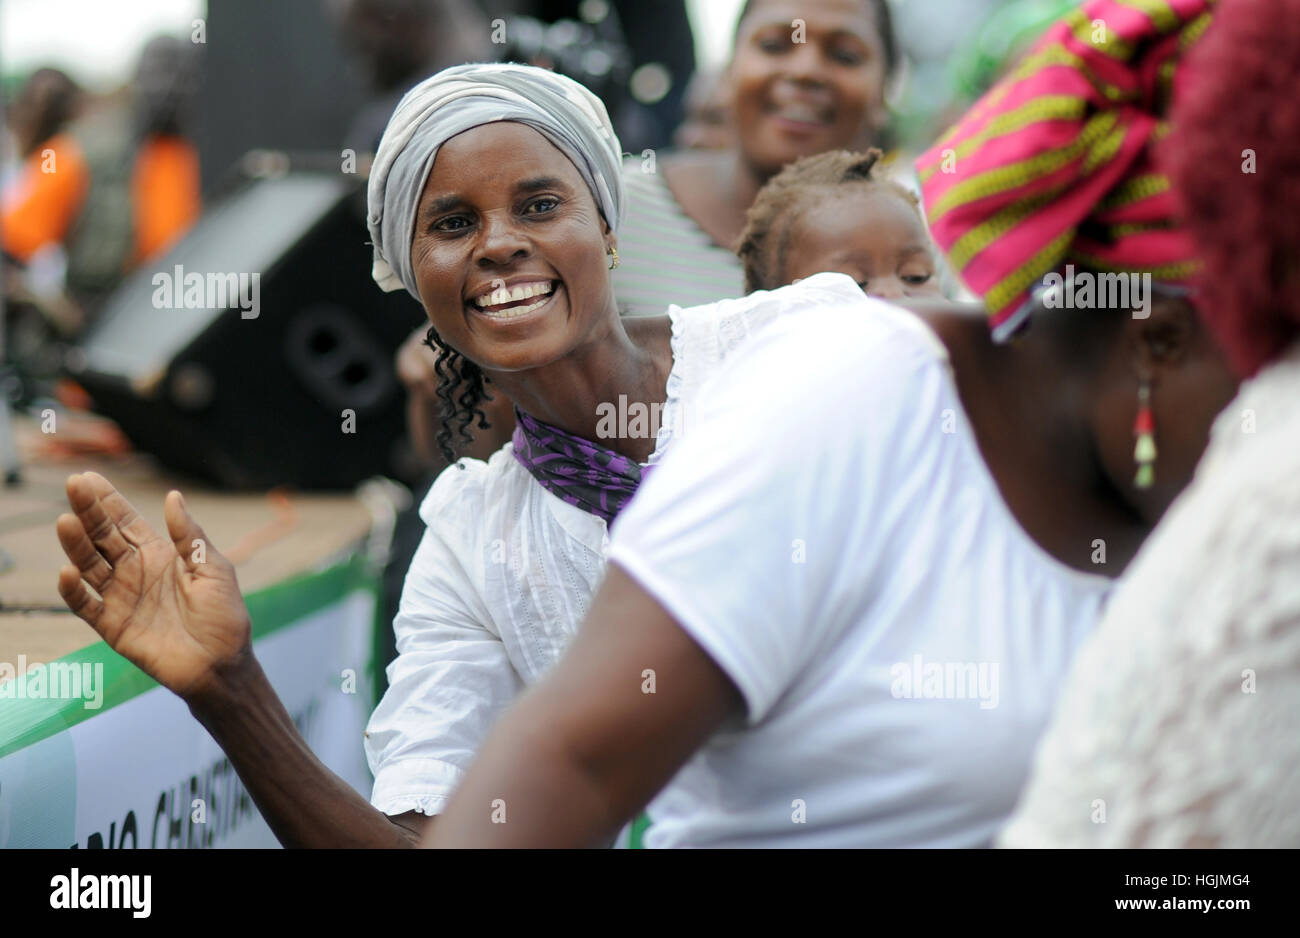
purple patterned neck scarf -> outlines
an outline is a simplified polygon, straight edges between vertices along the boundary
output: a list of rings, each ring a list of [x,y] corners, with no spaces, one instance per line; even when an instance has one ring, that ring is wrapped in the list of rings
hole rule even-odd
[[[539,421],[516,408],[517,425],[513,435],[514,456],[543,487],[563,500],[605,520],[609,525],[631,499],[648,468],[612,450]]]

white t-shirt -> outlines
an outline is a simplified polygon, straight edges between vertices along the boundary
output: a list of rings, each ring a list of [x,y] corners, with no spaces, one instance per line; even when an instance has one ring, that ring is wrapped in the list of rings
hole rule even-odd
[[[700,395],[696,420],[615,523],[608,559],[622,567],[667,609],[736,684],[748,709],[743,724],[722,729],[686,764],[649,807],[648,847],[970,847],[988,845],[1016,802],[1033,751],[1075,650],[1097,619],[1111,580],[1067,568],[1034,543],[1013,519],[983,461],[956,390],[944,347],[924,323],[910,313],[857,293],[840,305],[780,319],[736,353]]]
[[[387,668],[389,687],[366,727],[365,750],[375,780],[371,803],[390,816],[413,810],[439,814],[493,724],[523,687],[533,683],[558,659],[578,630],[602,575],[608,538],[605,522],[546,491],[515,458],[509,443],[486,461],[465,459],[441,473],[419,509],[427,528],[409,569],[394,624],[398,656]],[[849,277],[824,273],[793,287],[686,309],[671,307],[673,363],[651,463],[656,463],[691,420],[696,395],[729,354],[758,329],[788,312],[804,313],[821,305],[839,305],[861,292]],[[623,407],[624,428],[633,427],[638,415]]]

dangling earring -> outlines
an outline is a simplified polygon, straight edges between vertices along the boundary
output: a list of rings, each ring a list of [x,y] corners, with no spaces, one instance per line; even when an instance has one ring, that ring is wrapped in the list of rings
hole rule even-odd
[[[1151,488],[1154,482],[1154,464],[1157,457],[1157,451],[1154,436],[1154,419],[1150,402],[1151,394],[1149,381],[1143,379],[1139,387],[1139,404],[1134,426],[1135,443],[1134,458],[1137,465],[1137,471],[1134,483],[1139,490],[1146,490]]]
[[[607,255],[612,258],[609,267],[610,270],[616,269],[619,265],[619,255],[616,248],[611,247]]]

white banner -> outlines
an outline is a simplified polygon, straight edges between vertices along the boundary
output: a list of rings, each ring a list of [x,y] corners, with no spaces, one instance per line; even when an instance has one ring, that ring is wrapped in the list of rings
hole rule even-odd
[[[279,845],[220,749],[176,695],[156,686],[79,724],[0,758],[0,847],[104,848],[273,847]],[[317,757],[368,799],[372,782],[364,757],[363,734],[374,696],[369,671],[375,599],[371,591],[361,589],[254,642],[256,654],[283,702]]]

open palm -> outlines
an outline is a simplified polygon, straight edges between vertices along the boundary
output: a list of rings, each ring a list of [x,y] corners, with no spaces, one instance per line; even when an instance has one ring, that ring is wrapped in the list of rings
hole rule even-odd
[[[212,546],[185,508],[179,491],[169,492],[163,508],[169,537],[157,533],[103,475],[91,472],[68,477],[66,494],[74,514],[61,514],[55,525],[60,542],[71,563],[59,570],[58,589],[66,604],[113,648],[160,683],[183,697],[203,691],[227,667],[250,651],[250,622],[231,563]]]

